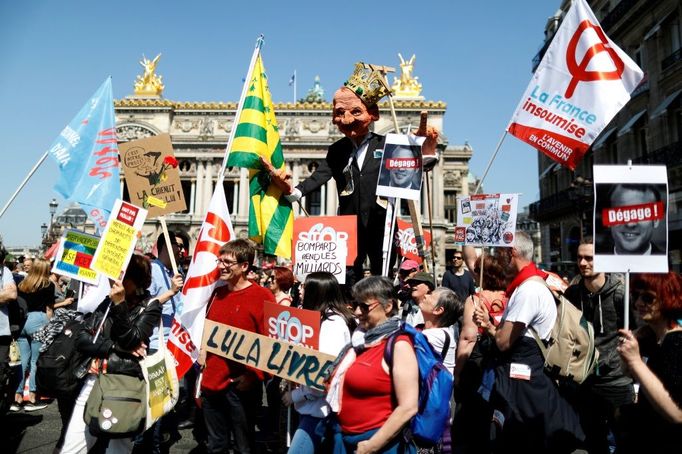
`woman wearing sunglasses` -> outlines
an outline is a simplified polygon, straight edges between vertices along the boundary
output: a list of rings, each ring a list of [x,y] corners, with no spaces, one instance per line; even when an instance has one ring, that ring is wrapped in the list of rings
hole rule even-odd
[[[270,289],[274,296],[277,304],[285,306],[291,306],[292,300],[291,296],[289,295],[289,291],[294,283],[294,277],[292,272],[289,268],[277,266],[273,268],[272,272],[266,281],[266,286]]]
[[[355,327],[355,321],[352,313],[346,306],[340,285],[333,274],[326,272],[314,272],[307,276],[304,283],[301,287],[301,294],[304,309],[319,311],[321,319],[319,342],[319,351],[326,353],[335,357],[340,353],[344,346],[350,343],[352,331]],[[283,403],[288,406],[293,404],[300,417],[298,427],[291,442],[289,452],[296,454],[312,454],[320,451],[321,437],[316,434],[316,426],[331,413],[324,394],[305,386],[301,386],[283,394],[282,399]]]
[[[400,320],[397,316],[398,304],[394,294],[392,282],[386,277],[370,276],[356,283],[353,287],[355,314],[359,322],[359,329],[354,333],[352,343],[343,350],[339,356],[338,364],[333,373],[327,399],[338,420],[334,430],[334,453],[415,453],[414,445],[406,444],[400,432],[417,411],[419,385],[417,360],[410,338],[405,335],[398,335],[394,349],[394,363],[401,365],[390,372],[384,358],[384,348],[388,337],[399,329]]]
[[[666,274],[646,274],[634,275],[631,280],[632,293],[630,300],[645,325],[635,334],[628,330],[620,330],[621,337],[618,350],[635,381],[640,383],[638,400],[633,410],[626,418],[628,425],[628,441],[624,444],[627,452],[677,452],[682,434],[682,278],[674,272]]]

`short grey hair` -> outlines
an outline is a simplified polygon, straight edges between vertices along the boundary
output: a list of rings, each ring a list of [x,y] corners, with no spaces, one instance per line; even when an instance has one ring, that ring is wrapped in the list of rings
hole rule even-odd
[[[381,276],[369,276],[362,279],[355,284],[352,289],[352,293],[353,299],[357,302],[363,302],[372,298],[377,299],[385,309],[390,301],[392,304],[390,315],[396,315],[399,309],[393,283],[387,277]]]
[[[464,303],[457,295],[454,291],[449,288],[440,286],[432,292],[438,297],[434,307],[437,308],[443,307],[444,311],[438,322],[439,327],[448,327],[454,324],[462,316],[464,309]]]
[[[516,237],[514,243],[514,248],[521,257],[532,262],[534,249],[533,242],[529,235],[525,232],[521,231],[516,231]]]

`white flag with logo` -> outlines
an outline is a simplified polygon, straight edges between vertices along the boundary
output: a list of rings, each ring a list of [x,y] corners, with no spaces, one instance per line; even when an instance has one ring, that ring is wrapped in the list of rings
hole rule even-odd
[[[206,310],[209,299],[219,282],[220,273],[217,264],[220,247],[235,237],[229,214],[222,184],[217,184],[209,206],[207,214],[201,228],[188,271],[183,289],[184,302],[182,314],[174,319],[168,344],[168,348],[176,359],[176,369],[179,378],[183,376],[191,367],[194,362],[198,359],[206,314]]]
[[[643,77],[642,71],[632,59],[608,38],[585,0],[574,0],[533,77],[507,128],[508,132],[539,150],[561,164],[573,170],[599,134],[630,98],[630,94],[638,85]]]

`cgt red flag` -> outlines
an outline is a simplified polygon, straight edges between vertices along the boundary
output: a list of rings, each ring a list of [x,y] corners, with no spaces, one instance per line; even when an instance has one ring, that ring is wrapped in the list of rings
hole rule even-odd
[[[176,371],[179,379],[187,372],[198,358],[202,337],[208,301],[219,282],[219,271],[217,267],[217,259],[219,255],[219,250],[222,245],[234,238],[234,233],[229,214],[222,184],[217,184],[211,200],[206,217],[201,228],[182,292],[184,296],[184,301],[182,314],[174,319],[167,347],[176,360]]]
[[[398,230],[396,234],[396,244],[399,248],[401,256],[406,257],[404,258],[414,260],[418,263],[422,263],[423,258],[419,256],[413,227],[411,223],[398,219],[397,224]],[[431,245],[431,234],[425,230],[423,233],[425,250]]]

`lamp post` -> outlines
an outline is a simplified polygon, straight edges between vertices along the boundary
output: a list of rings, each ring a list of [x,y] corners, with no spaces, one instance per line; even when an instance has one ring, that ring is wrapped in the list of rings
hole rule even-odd
[[[54,198],[49,202],[49,206],[50,218],[50,226],[51,228],[53,222],[54,216],[56,213],[58,205],[56,198]]]

